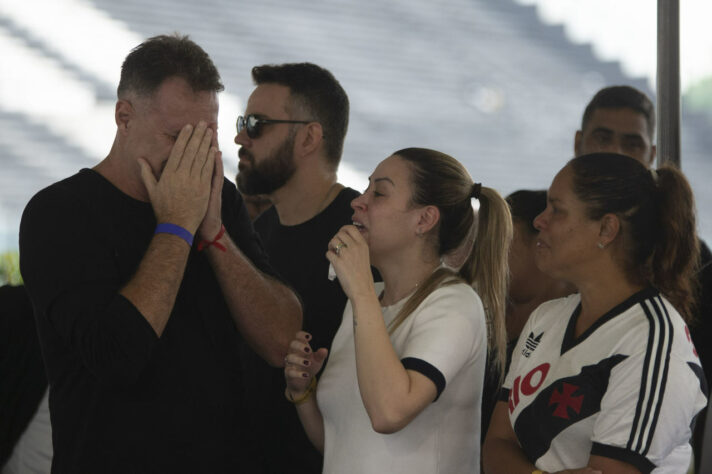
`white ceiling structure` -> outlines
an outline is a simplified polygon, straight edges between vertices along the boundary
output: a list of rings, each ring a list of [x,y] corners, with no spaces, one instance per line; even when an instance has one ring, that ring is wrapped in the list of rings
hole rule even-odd
[[[606,85],[627,83],[651,93],[645,79],[626,77],[618,63],[596,59],[590,47],[569,42],[561,26],[542,25],[534,8],[507,0],[452,0],[440,2],[421,0],[334,0],[264,0],[259,2],[163,0],[24,0],[0,0],[0,130],[0,251],[16,248],[20,215],[27,200],[41,188],[94,164],[107,154],[114,136],[113,107],[121,62],[130,49],[149,36],[177,31],[189,35],[212,56],[227,86],[221,100],[219,135],[228,177],[235,177],[237,149],[233,142],[234,123],[252,89],[250,70],[253,65],[276,62],[311,61],[330,69],[346,89],[351,101],[351,120],[339,179],[360,190],[376,164],[395,150],[408,146],[426,146],[452,154],[465,164],[475,179],[506,194],[521,188],[546,188],[553,176],[573,153],[573,136],[586,103],[597,89]],[[712,168],[708,154],[712,141],[705,118],[683,113],[682,164],[696,191],[702,236],[712,240],[712,189],[707,184]]]

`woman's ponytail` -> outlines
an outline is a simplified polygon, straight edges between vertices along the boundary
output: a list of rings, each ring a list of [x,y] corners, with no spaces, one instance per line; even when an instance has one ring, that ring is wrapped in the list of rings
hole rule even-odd
[[[693,194],[688,182],[679,170],[671,166],[664,166],[656,171],[656,199],[658,211],[658,229],[650,266],[652,284],[664,293],[688,323],[692,318],[697,286],[694,272],[699,263],[699,242],[696,231],[695,207]]]
[[[477,236],[470,256],[460,270],[460,275],[473,286],[482,300],[487,318],[488,332],[488,355],[498,369],[500,374],[504,374],[506,359],[506,333],[505,324],[506,298],[509,278],[508,265],[508,257],[513,231],[513,227],[510,209],[506,202],[494,189],[482,187],[480,191]]]

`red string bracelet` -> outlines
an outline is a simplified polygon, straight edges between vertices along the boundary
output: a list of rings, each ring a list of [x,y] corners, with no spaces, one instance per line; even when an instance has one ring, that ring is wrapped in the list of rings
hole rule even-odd
[[[212,241],[204,240],[200,241],[197,246],[197,250],[200,251],[212,245],[218,249],[224,252],[226,251],[226,247],[222,244],[218,242],[224,234],[226,229],[222,224],[220,230]]]

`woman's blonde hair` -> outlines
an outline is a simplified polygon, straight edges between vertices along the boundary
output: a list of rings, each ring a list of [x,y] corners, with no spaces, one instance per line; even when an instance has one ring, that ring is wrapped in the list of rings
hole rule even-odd
[[[441,266],[421,284],[407,301],[390,326],[391,333],[437,288],[465,281],[475,289],[483,303],[487,319],[488,356],[503,375],[506,358],[505,305],[508,280],[508,254],[512,236],[512,221],[508,205],[494,189],[475,184],[462,164],[449,155],[429,149],[417,148],[407,148],[393,153],[408,163],[411,171],[413,192],[412,203],[416,206],[436,206],[440,214],[439,222],[431,232],[441,258],[458,251],[463,244],[468,244],[472,226],[476,224],[476,235],[473,246],[462,266],[457,270]],[[476,223],[471,198],[477,198],[480,205]]]

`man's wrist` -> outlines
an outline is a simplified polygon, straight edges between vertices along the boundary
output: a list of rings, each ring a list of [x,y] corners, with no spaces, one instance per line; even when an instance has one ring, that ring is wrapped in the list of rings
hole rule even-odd
[[[189,247],[192,247],[194,238],[193,234],[185,228],[179,225],[171,223],[165,222],[160,222],[156,227],[154,234],[165,233],[173,235],[178,237],[182,239],[187,243]]]
[[[198,242],[197,249],[199,252],[210,246],[213,246],[219,250],[225,252],[227,249],[225,245],[221,243],[227,231],[222,223],[219,229],[210,240],[203,239]]]
[[[222,219],[216,218],[208,218],[206,217],[197,229],[196,236],[204,240],[212,240],[215,236],[220,230],[223,226]]]

